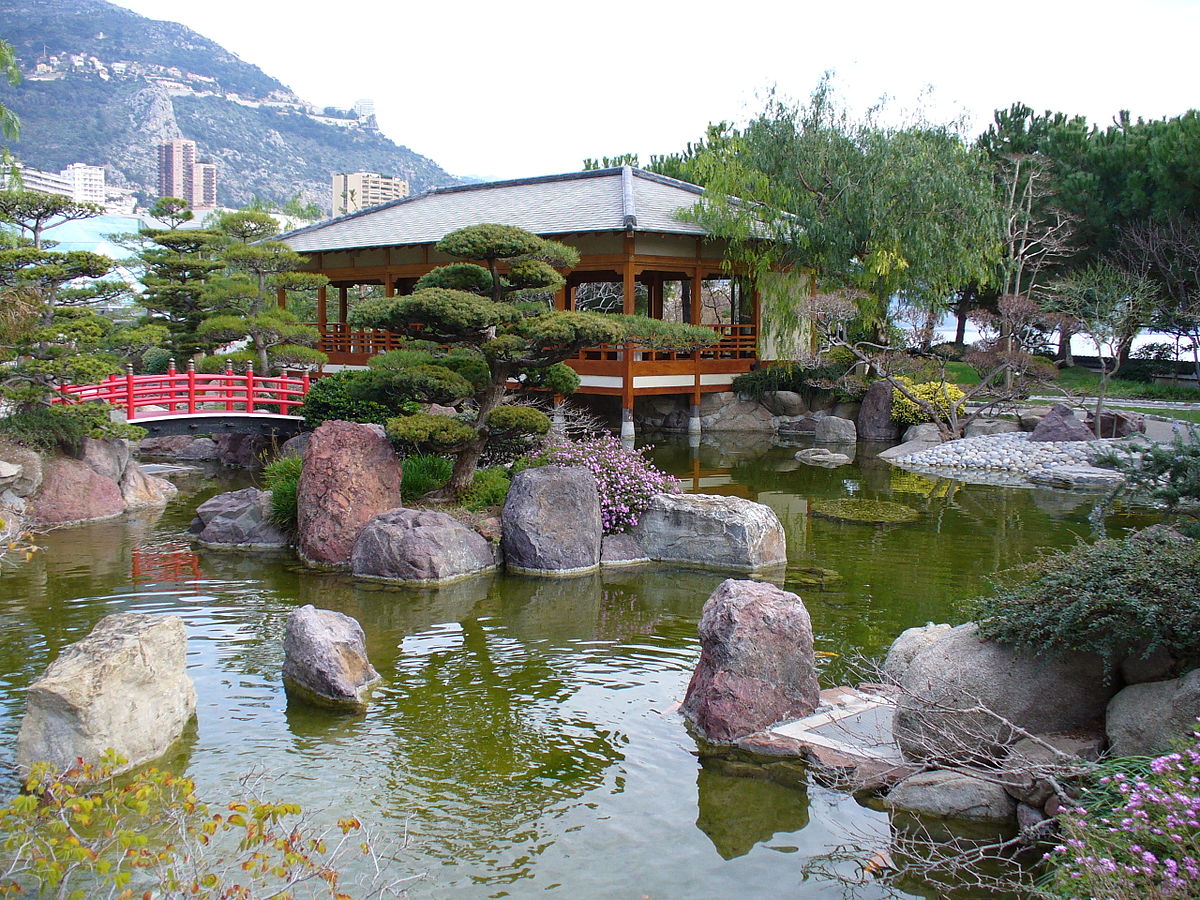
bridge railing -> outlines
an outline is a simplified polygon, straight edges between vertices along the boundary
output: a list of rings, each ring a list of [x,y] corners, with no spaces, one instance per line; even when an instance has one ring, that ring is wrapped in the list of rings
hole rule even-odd
[[[60,388],[64,402],[104,401],[124,410],[129,420],[170,415],[188,415],[222,413],[248,413],[292,415],[295,408],[301,405],[310,385],[310,375],[275,377],[257,375],[248,363],[244,374],[235,374],[230,362],[223,373],[209,374],[197,373],[191,361],[184,372],[178,372],[172,360],[165,375],[134,375],[131,366],[123,375],[112,375],[96,385],[68,385]]]

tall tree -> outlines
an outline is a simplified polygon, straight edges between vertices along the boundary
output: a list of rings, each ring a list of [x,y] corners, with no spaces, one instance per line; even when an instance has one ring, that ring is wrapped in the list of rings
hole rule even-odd
[[[559,394],[574,392],[579,378],[562,362],[586,347],[628,341],[656,346],[691,349],[713,343],[717,337],[711,329],[653,321],[641,317],[554,310],[545,300],[565,282],[558,269],[574,267],[579,257],[573,249],[511,226],[491,224],[467,227],[447,235],[437,245],[438,252],[484,263],[465,262],[439,267],[420,279],[412,295],[368,300],[351,311],[352,324],[387,329],[421,342],[414,353],[402,352],[388,374],[395,392],[416,392],[426,401],[469,403],[470,422],[422,412],[388,421],[388,431],[395,438],[457,457],[446,493],[458,496],[469,486],[489,439],[519,434],[544,433],[551,423],[543,413],[530,408],[502,404],[511,383],[523,380]]]
[[[14,86],[20,83],[21,75],[13,47],[7,42],[0,40],[0,77],[7,81],[10,85]],[[20,133],[20,124],[17,115],[0,102],[0,137],[14,140],[18,138]],[[3,153],[7,158],[7,147]]]

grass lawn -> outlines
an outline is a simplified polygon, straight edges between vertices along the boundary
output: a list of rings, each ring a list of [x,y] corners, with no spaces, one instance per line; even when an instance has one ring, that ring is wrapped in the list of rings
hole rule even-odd
[[[1175,400],[1183,402],[1200,402],[1200,389],[1188,386],[1153,384],[1123,380],[1118,377],[1110,380],[1107,393],[1109,397],[1127,399]],[[1100,380],[1099,374],[1083,367],[1073,367],[1060,370],[1057,381],[1064,388],[1078,394],[1093,396],[1098,392]]]
[[[1182,420],[1200,425],[1200,410],[1170,410],[1147,408],[1141,408],[1133,406],[1119,406],[1111,409],[1122,411],[1129,411],[1160,416],[1167,418]]]

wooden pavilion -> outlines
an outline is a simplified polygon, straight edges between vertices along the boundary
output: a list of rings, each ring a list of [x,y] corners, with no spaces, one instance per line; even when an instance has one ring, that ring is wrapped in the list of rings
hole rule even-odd
[[[566,274],[567,284],[553,299],[558,309],[593,309],[710,326],[720,334],[719,343],[700,351],[681,353],[616,346],[589,347],[567,363],[581,376],[580,392],[620,398],[624,433],[631,433],[634,402],[637,396],[670,394],[690,396],[692,429],[699,430],[699,404],[702,393],[729,390],[733,377],[751,369],[762,355],[758,288],[727,271],[725,241],[711,239],[700,225],[680,219],[679,212],[693,207],[703,188],[627,166],[571,174],[441,188],[285,233],[280,239],[309,258],[308,270],[325,274],[331,282],[316,298],[320,349],[329,356],[329,368],[364,365],[371,355],[395,348],[399,338],[385,331],[351,329],[346,320],[356,290],[373,285],[387,297],[411,292],[418,278],[441,264],[460,261],[439,253],[434,246],[445,235],[468,224],[495,223],[514,225],[574,247],[580,254],[580,263]]]

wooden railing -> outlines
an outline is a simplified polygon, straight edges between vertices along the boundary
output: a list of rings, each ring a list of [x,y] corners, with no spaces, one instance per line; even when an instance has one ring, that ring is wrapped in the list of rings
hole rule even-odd
[[[340,355],[359,356],[369,356],[401,348],[403,340],[401,336],[382,329],[355,329],[343,323],[329,323],[322,327],[316,323],[309,323],[311,327],[317,328],[322,334],[315,348],[333,357]]]
[[[198,374],[190,361],[185,372],[177,372],[173,360],[165,375],[134,375],[130,367],[124,376],[112,375],[97,385],[68,385],[61,388],[60,402],[104,401],[124,410],[129,420],[167,415],[189,415],[227,412],[293,415],[292,410],[300,405],[310,386],[310,378],[307,372],[297,377],[265,377],[254,373],[252,364],[247,365],[244,374],[235,374],[227,361],[225,373]]]
[[[690,360],[723,360],[755,359],[757,352],[757,328],[751,324],[720,324],[710,326],[722,336],[718,343],[695,351],[654,350],[630,345],[629,350],[633,355],[634,364],[641,362],[656,362]],[[578,360],[618,362],[623,361],[626,347],[618,345],[603,345],[585,349],[577,356]]]

